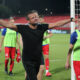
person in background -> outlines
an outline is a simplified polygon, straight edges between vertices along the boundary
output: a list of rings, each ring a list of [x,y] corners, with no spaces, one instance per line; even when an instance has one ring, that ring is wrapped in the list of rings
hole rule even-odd
[[[41,60],[42,58],[40,68],[38,75],[38,79],[41,80],[42,80],[42,77],[44,72],[44,68],[46,68],[46,74],[44,74],[48,77],[52,75],[51,74],[49,71],[49,49],[50,37],[54,34],[52,34],[51,30],[48,30],[44,32],[43,40],[42,45],[42,52],[44,56],[44,60],[42,56]],[[39,16],[40,20],[39,18],[39,23],[43,24],[44,22],[45,24],[44,18],[45,17],[41,15]],[[45,65],[44,67],[44,63],[45,61]]]
[[[77,80],[80,80],[80,21],[78,21],[78,25],[79,25],[77,30],[76,30],[71,34],[70,43],[70,44],[67,57],[65,67],[67,69],[71,68],[70,67],[70,61],[72,50],[73,52],[73,65],[76,77]]]
[[[0,45],[0,53],[2,50],[2,45],[4,42],[5,52],[5,73],[8,74],[8,69],[9,57],[10,59],[10,66],[9,75],[12,76],[13,74],[12,69],[13,71],[14,63],[15,56],[16,50],[16,42],[18,44],[17,55],[17,59],[16,57],[17,62],[20,62],[21,58],[20,57],[20,45],[19,44],[17,32],[11,29],[5,28],[4,28],[2,32],[2,35]],[[9,22],[14,24],[14,19],[11,17],[10,16]]]

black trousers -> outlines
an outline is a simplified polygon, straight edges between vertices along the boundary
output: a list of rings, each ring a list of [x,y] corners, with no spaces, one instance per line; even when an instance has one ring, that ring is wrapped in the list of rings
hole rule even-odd
[[[45,63],[44,62],[44,58],[42,54],[41,58],[41,62],[40,65],[44,65]]]
[[[28,61],[24,62],[23,60],[23,65],[26,71],[27,75],[27,76],[26,80],[37,80],[37,74],[38,74],[41,61]]]

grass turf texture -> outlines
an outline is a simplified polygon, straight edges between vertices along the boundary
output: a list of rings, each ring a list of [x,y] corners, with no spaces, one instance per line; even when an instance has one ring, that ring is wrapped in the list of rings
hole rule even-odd
[[[70,69],[68,70],[65,69],[65,63],[68,50],[69,46],[69,44],[70,34],[53,34],[53,38],[52,36],[50,40],[51,44],[50,42],[50,51],[49,55],[50,61],[50,71],[52,74],[52,76],[50,77],[45,77],[45,73],[44,72],[43,80],[70,80],[70,75],[71,77],[70,73]],[[21,62],[19,63],[18,64],[15,60],[14,69],[13,70],[14,76],[10,76],[5,74],[4,69],[4,58],[5,60],[4,52],[4,48],[0,54],[0,80],[24,80],[25,79],[24,76],[25,71],[24,70],[23,66]],[[8,69],[9,67],[10,62],[8,65]],[[1,40],[1,35],[0,38]]]

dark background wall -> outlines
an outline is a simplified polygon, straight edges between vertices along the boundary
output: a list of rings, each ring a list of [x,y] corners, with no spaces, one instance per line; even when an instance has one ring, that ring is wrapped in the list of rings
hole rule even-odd
[[[26,11],[27,12],[29,10],[33,10],[31,9],[37,10],[40,12],[38,13],[45,14],[54,14],[52,15],[57,14],[69,14],[70,10],[70,0],[5,0],[1,1],[3,0],[0,0],[0,3],[2,3],[11,9],[12,9],[13,13],[15,14],[19,14],[24,15]],[[6,2],[2,2],[4,1],[5,1]]]

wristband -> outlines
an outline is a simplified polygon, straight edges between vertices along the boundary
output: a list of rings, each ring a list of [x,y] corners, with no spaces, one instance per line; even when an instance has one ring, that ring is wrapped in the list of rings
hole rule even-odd
[[[73,18],[71,18],[70,20],[72,23],[73,19]]]

